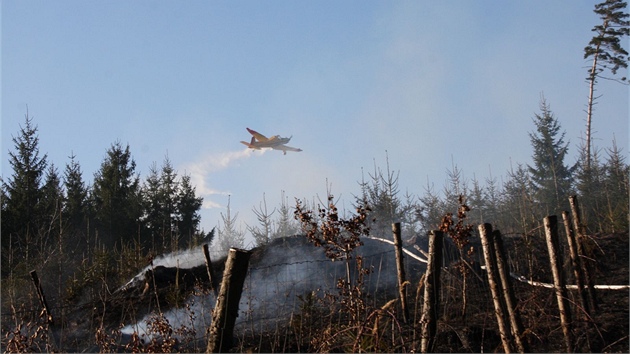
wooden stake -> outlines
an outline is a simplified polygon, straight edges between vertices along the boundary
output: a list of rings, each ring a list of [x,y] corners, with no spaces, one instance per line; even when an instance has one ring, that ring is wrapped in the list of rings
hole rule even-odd
[[[401,223],[392,223],[392,230],[394,238],[395,251],[397,268],[398,284],[399,295],[403,314],[403,319],[404,323],[407,323],[409,318],[409,313],[407,304],[406,289],[406,277],[404,265],[402,241],[401,236]]]
[[[32,280],[37,292],[38,298],[43,309],[42,313],[46,316],[48,325],[53,325],[54,323],[52,314],[50,311],[42,289],[41,284],[36,271],[32,270],[30,273]]]
[[[486,271],[491,291],[500,335],[503,346],[506,353],[512,352],[510,340],[510,335],[509,322],[504,310],[505,306],[502,296],[502,288],[498,279],[499,278],[496,260],[496,253],[494,249],[494,244],[491,224],[487,223],[478,226],[486,265]]]
[[[209,279],[210,288],[214,293],[216,298],[217,295],[218,297],[218,291],[215,277],[210,257],[208,246],[208,244],[207,243],[202,246],[205,259],[206,268]]]
[[[571,316],[563,272],[561,266],[563,263],[561,254],[559,251],[559,244],[557,228],[557,216],[553,215],[544,218],[544,226],[546,238],[552,273],[554,280],[554,284],[559,311],[561,324],[565,340],[565,346],[568,353],[573,352],[573,338],[571,325]]]
[[[505,252],[500,231],[496,230],[492,232],[498,273],[501,281],[503,292],[503,296],[509,318],[510,327],[517,349],[521,353],[529,352],[527,346],[522,337],[523,330],[519,315],[516,309],[516,299],[513,290],[509,273],[508,265],[505,262]]]
[[[421,343],[420,352],[425,353],[433,351],[434,344],[437,327],[437,321],[439,310],[439,304],[440,276],[442,261],[443,231],[434,230],[429,233],[429,257],[424,279],[424,303],[422,316],[420,321],[421,327]]]
[[[208,353],[227,352],[233,345],[233,331],[238,311],[243,286],[247,273],[248,265],[251,252],[234,248],[231,248],[227,258],[221,286],[217,300],[216,306],[213,312],[210,330],[210,335],[206,352]]]
[[[569,213],[566,211],[562,211],[562,216],[565,229],[570,256],[575,279],[578,290],[579,297],[582,308],[582,317],[585,319],[589,319],[590,309],[587,292],[584,286],[585,282],[584,280],[583,267],[581,259],[579,256],[577,248],[577,242]]]
[[[594,280],[591,273],[591,261],[585,253],[584,244],[586,238],[584,228],[581,219],[580,209],[577,197],[574,195],[569,197],[574,228],[576,233],[576,243],[578,254],[582,261],[582,271],[584,275],[585,284],[587,287],[587,296],[589,304],[589,308],[592,312],[596,312],[597,308],[596,294],[594,287]]]

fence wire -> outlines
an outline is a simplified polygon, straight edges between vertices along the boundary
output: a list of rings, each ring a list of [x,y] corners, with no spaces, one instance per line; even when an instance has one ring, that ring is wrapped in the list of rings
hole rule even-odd
[[[339,279],[347,279],[349,268],[351,281],[355,281],[358,276],[356,269],[356,256],[362,256],[363,266],[371,271],[365,276],[362,286],[370,304],[374,307],[380,306],[387,300],[397,298],[397,275],[394,246],[380,240],[368,239],[363,246],[357,248],[350,259],[333,261],[325,257],[322,249],[308,244],[300,243],[270,247],[259,253],[250,261],[241,298],[235,331],[241,335],[249,334],[253,336],[272,331],[287,330],[287,325],[300,318],[314,301],[322,300],[326,294],[339,294],[337,283]],[[217,300],[212,293],[189,297],[188,302],[195,302],[193,308],[197,315],[194,323],[190,322],[190,314],[183,308],[169,310],[170,322],[173,327],[190,326],[196,328],[199,336],[210,324],[212,311]],[[406,254],[405,265],[410,283],[408,297],[413,300],[418,282],[424,272],[425,263]],[[458,294],[450,290],[442,292],[442,305],[444,314],[459,306]],[[490,294],[482,278],[477,285],[471,285],[468,291],[480,294]],[[457,276],[451,276],[445,289],[454,289],[459,286]],[[35,315],[39,310],[20,310],[13,313],[2,313],[3,317],[31,312]],[[480,304],[471,303],[471,307],[478,306],[480,310],[485,310],[488,295],[484,295]],[[52,307],[52,311],[59,311],[72,306],[62,306]],[[530,280],[529,285],[544,286],[534,282]],[[526,281],[523,277],[513,276],[519,280]],[[409,247],[417,256],[419,252]],[[410,304],[411,309],[415,308],[415,304]]]

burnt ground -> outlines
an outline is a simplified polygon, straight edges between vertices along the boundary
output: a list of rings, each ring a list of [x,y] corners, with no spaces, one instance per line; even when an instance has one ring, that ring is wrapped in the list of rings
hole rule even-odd
[[[409,322],[403,323],[399,303],[380,309],[383,305],[397,296],[396,286],[374,292],[366,292],[366,319],[356,327],[340,302],[344,300],[331,291],[326,296],[312,297],[298,294],[298,309],[284,321],[275,321],[275,329],[260,332],[250,331],[236,334],[234,352],[284,352],[357,351],[357,343],[363,350],[393,352],[419,350],[419,324],[422,296],[415,293],[424,267],[406,257],[407,276],[410,281],[407,291],[410,313]],[[148,281],[135,287],[91,297],[83,296],[66,312],[63,323],[50,326],[49,338],[56,338],[55,351],[103,351],[95,340],[96,329],[103,327],[106,333],[115,333],[121,324],[135,321],[150,313],[184,305],[186,298],[192,294],[208,294],[210,285],[205,266],[179,271],[156,267],[153,274],[147,274]],[[440,314],[434,351],[440,352],[503,352],[488,285],[483,272],[474,267],[478,273],[468,272],[466,278],[466,311],[463,313],[463,278],[456,264],[452,263],[441,272]],[[588,317],[582,316],[576,291],[568,291],[573,317],[574,352],[630,352],[629,294],[627,290],[596,290],[597,309]],[[566,352],[554,290],[513,281],[513,286],[529,352]],[[598,284],[625,285],[630,283],[628,267],[630,251],[628,233],[592,236],[587,247],[593,258],[594,282]],[[551,283],[549,264],[544,243],[538,237],[525,241],[519,238],[505,238],[505,245],[511,269],[516,273],[526,275],[531,273],[534,280]],[[267,269],[271,255],[297,256],[322,261],[321,251],[306,242],[304,237],[294,236],[254,250],[250,262],[250,268]],[[171,349],[186,352],[203,350],[205,339],[201,333],[196,342],[177,342]],[[130,339],[111,336],[108,349],[117,352],[134,350],[123,346]],[[214,263],[215,274],[223,274],[224,259]],[[378,251],[375,244],[366,242],[366,254]],[[566,261],[565,262],[568,283],[574,283]],[[8,336],[6,331],[3,335],[3,350],[6,350]],[[389,273],[394,272],[391,265],[378,270]],[[482,248],[473,240],[472,244],[478,251]]]
[[[590,317],[579,315],[584,313],[580,305],[580,299],[576,290],[570,290],[568,296],[571,303],[574,339],[573,350],[579,352],[628,352],[630,348],[628,337],[629,331],[629,289],[623,290],[595,290],[597,309],[591,312]],[[454,300],[444,305],[446,314],[440,323],[440,328],[444,331],[439,335],[438,350],[443,352],[462,351],[503,351],[487,285],[475,281],[470,288],[469,311],[464,324],[461,314],[461,296],[454,291]],[[556,297],[553,289],[533,286],[513,280],[512,284],[518,301],[518,307],[530,352],[560,352],[565,351],[563,334],[561,329]],[[594,260],[591,264],[594,284],[621,285],[630,285],[628,269],[629,260],[628,233],[597,236],[592,236],[588,244]],[[542,251],[532,262],[537,281],[553,283],[548,267],[549,263],[545,248],[531,241],[530,246]],[[523,240],[513,239],[506,242],[506,248],[512,259],[518,258],[513,252],[521,254],[525,248]],[[575,284],[567,260],[565,260],[565,271],[569,284]],[[468,343],[478,343],[466,348],[459,339],[467,336]],[[527,274],[524,266],[520,274]],[[512,260],[512,267],[517,264]]]
[[[490,290],[483,272],[476,267],[478,274],[467,272],[466,312],[464,317],[462,296],[463,278],[456,263],[442,270],[440,299],[441,306],[434,352],[504,352],[494,311]],[[573,344],[572,352],[630,352],[630,343],[628,335],[630,331],[629,290],[605,290],[595,289],[597,308],[586,316],[576,290],[569,290],[568,297],[571,304]],[[244,336],[234,351],[277,352],[331,351],[336,352],[357,351],[357,337],[352,335],[334,334],[346,331],[362,332],[351,325],[331,325],[335,320],[341,322],[338,316],[331,320],[332,307],[324,309],[324,304],[318,312],[311,310],[299,319],[308,318],[306,326],[290,322],[282,335],[279,331]],[[512,283],[517,301],[517,310],[521,316],[527,350],[531,352],[566,352],[564,337],[560,322],[556,296],[553,289],[535,286],[513,279]],[[630,285],[628,265],[630,252],[628,233],[591,236],[586,244],[587,250],[592,256],[592,277],[595,284],[616,285]],[[532,279],[540,282],[553,283],[547,253],[543,238],[524,240],[517,238],[505,238],[505,246],[512,271],[526,276],[531,268]],[[421,304],[416,306],[417,297],[414,298],[418,279],[411,270],[412,283],[407,294],[411,309],[410,322],[406,324],[400,322],[400,306],[395,309],[396,322],[398,328],[378,339],[387,343],[380,347],[368,341],[364,347],[366,351],[386,351],[391,352],[419,350],[420,312]],[[575,284],[568,258],[564,268],[568,284]],[[388,298],[380,299],[379,305],[395,297],[395,293],[390,293]],[[473,240],[470,244],[480,251],[482,246]],[[371,321],[367,320],[363,325],[370,328],[375,324]],[[322,346],[323,338],[330,342]]]
[[[462,319],[461,302],[461,294],[456,291],[451,293],[452,298],[444,302],[443,310],[444,314],[439,323],[437,344],[436,350],[440,352],[460,352],[503,351],[489,290],[486,282],[474,281],[470,285],[467,316]],[[584,315],[577,290],[568,290],[573,323],[573,352],[630,352],[629,336],[630,326],[629,298],[630,290],[600,290],[595,290],[597,309],[588,316]],[[518,303],[517,308],[520,314],[529,351],[534,352],[566,352],[563,333],[561,329],[556,297],[553,289],[533,286],[513,279],[512,283]],[[628,266],[630,253],[628,233],[592,236],[586,246],[593,255],[593,278],[595,284],[618,285],[630,285]],[[532,261],[535,280],[553,283],[550,274],[547,250],[534,242],[532,246],[536,251]],[[508,258],[516,258],[514,251],[525,249],[522,240],[507,240],[505,250],[510,250]],[[456,288],[461,286],[454,285],[461,277],[456,270],[450,269],[442,281],[443,285],[450,284]],[[575,284],[569,262],[565,260],[565,272],[569,284]],[[524,275],[526,268],[521,266]]]
[[[591,312],[590,317],[585,316],[576,290],[568,290],[573,323],[574,345],[573,352],[628,352],[630,348],[628,336],[630,329],[629,297],[630,291],[626,290],[595,290],[597,309]],[[479,281],[471,283],[469,295],[469,306],[471,310],[463,320],[461,314],[461,295],[453,291],[454,300],[445,302],[444,313],[439,325],[442,332],[438,334],[437,350],[443,352],[460,352],[503,351],[489,290],[487,284]],[[512,283],[518,304],[517,309],[520,313],[528,349],[533,352],[565,352],[563,333],[561,329],[556,297],[553,289],[533,286],[513,279]],[[628,266],[630,250],[627,233],[593,236],[588,243],[593,257],[594,283],[610,285],[630,285]],[[534,280],[552,283],[546,247],[539,242],[529,242],[534,251],[531,262]],[[512,268],[519,268],[514,259],[526,249],[521,239],[507,240],[506,247]],[[569,263],[566,259],[564,271],[570,284],[575,284]],[[457,272],[451,270],[442,282],[453,283],[454,278],[461,279]],[[520,267],[520,274],[526,275],[527,265]]]

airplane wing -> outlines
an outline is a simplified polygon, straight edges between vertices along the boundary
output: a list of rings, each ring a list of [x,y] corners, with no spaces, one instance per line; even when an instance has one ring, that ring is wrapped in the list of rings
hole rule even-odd
[[[301,152],[303,150],[299,148],[296,148],[284,145],[280,145],[272,147],[272,149],[281,150],[282,150],[285,156],[287,151]]]
[[[264,142],[270,139],[267,138],[267,137],[259,133],[258,132],[248,128],[246,128],[249,133],[253,135],[253,137],[257,139],[259,141]]]

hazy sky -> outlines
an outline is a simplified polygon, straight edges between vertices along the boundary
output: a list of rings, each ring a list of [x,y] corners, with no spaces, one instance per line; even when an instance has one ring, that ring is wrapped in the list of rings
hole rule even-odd
[[[231,209],[243,223],[256,224],[252,208],[258,207],[265,194],[269,210],[279,205],[282,190],[293,206],[295,198],[325,197],[327,181],[347,209],[359,191],[358,181],[377,165],[385,170],[386,150],[391,170],[400,171],[400,189],[420,196],[429,182],[439,190],[446,179],[446,170],[457,164],[467,179],[505,176],[512,163],[531,163],[531,147],[528,133],[535,129],[532,119],[538,111],[542,92],[570,141],[569,163],[575,163],[580,138],[584,136],[588,85],[585,80],[589,63],[582,54],[599,19],[592,11],[596,1],[546,2],[430,1],[2,1],[2,177],[12,175],[7,156],[27,110],[39,129],[40,151],[62,171],[74,153],[89,184],[114,141],[129,145],[142,180],[154,161],[160,167],[167,154],[179,175],[190,174],[203,201],[202,226],[207,231],[218,223],[231,194]],[[599,99],[593,122],[595,146],[609,148],[614,137],[628,156],[628,87],[602,80],[598,87]],[[294,136],[289,145],[304,149],[298,153],[271,151],[253,153],[238,142],[251,139],[245,127],[270,135]]]

